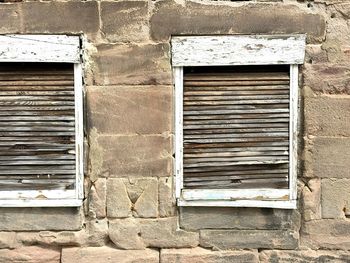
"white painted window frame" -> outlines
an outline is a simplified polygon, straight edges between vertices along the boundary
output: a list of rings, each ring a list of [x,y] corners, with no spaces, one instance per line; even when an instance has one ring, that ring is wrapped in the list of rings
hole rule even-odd
[[[295,209],[297,204],[297,149],[298,127],[298,64],[303,64],[305,51],[305,35],[300,34],[296,35],[246,35],[224,36],[189,36],[173,37],[171,42],[172,46],[172,60],[175,91],[175,194],[178,206],[251,207],[259,207],[289,209]],[[290,65],[290,99],[289,148],[289,189],[236,189],[232,190],[222,189],[184,189],[183,182],[183,68],[189,66],[219,66],[242,65]]]
[[[0,35],[0,62],[38,62],[53,63],[57,62],[64,63],[72,63],[74,66],[74,81],[75,103],[75,130],[76,148],[75,146],[76,156],[76,180],[75,189],[71,190],[38,190],[8,191],[0,191],[0,207],[77,207],[82,205],[83,195],[83,182],[84,178],[83,163],[83,144],[84,140],[83,121],[83,85],[82,76],[83,78],[81,55],[80,40],[80,36],[52,35]]]

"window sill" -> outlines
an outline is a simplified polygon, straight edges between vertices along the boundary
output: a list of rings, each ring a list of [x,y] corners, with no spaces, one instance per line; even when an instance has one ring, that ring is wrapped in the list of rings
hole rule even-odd
[[[45,199],[39,200],[41,199],[35,200],[23,200],[25,199],[12,200],[0,199],[0,207],[79,207],[83,204],[81,199]]]

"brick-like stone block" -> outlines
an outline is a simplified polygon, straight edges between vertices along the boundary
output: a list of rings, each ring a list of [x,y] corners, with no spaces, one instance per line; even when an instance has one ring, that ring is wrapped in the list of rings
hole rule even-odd
[[[269,263],[274,262],[285,263],[289,262],[298,263],[317,263],[324,262],[341,263],[350,262],[350,256],[348,252],[342,251],[333,251],[321,250],[315,251],[311,250],[293,251],[283,250],[285,251],[277,250],[265,250],[260,253],[260,259],[259,257],[261,263]]]
[[[135,263],[133,262],[142,263],[159,263],[159,252],[152,250],[120,250],[107,247],[95,248],[88,247],[84,248],[62,248],[62,254],[61,263],[80,263],[82,262],[87,263],[106,262],[130,263]]]
[[[305,167],[306,169],[306,176],[310,177],[331,178],[350,178],[350,164],[348,160],[348,157],[350,153],[350,138],[340,137],[314,137],[307,145],[308,150],[306,153]]]
[[[107,219],[103,219],[99,220],[98,219],[94,219],[87,222],[86,223],[86,229],[87,245],[93,247],[98,247],[103,246],[107,243],[108,239],[108,224]]]
[[[149,86],[145,87],[101,87],[95,88],[89,87],[87,90],[87,104],[88,108],[87,117],[90,128],[95,128],[97,132],[101,134],[105,133],[110,134],[160,134],[172,131],[173,101],[172,90],[174,89],[170,86]]]
[[[5,33],[17,33],[21,30],[20,21],[21,23],[20,8],[21,4],[1,4],[0,7],[0,22],[1,24],[0,33],[4,34]]]
[[[300,214],[295,210],[264,209],[256,208],[231,208],[223,207],[219,208],[209,207],[182,207],[180,211],[180,224],[181,228],[189,230],[212,229],[269,229],[273,230],[286,229],[299,229],[300,225]]]
[[[99,136],[96,140],[96,144],[93,148],[95,152],[93,153],[99,156],[99,162],[94,162],[91,168],[91,173],[99,176],[110,177],[116,177],[139,176],[137,177],[169,176],[172,170],[171,141],[171,137],[165,136],[151,135],[143,136],[139,135],[133,136],[109,136]],[[90,158],[95,157],[90,155]]]
[[[14,232],[0,232],[0,249],[9,248],[14,248],[16,245],[16,233]]]
[[[304,85],[311,87],[312,90],[318,93],[337,94],[350,94],[350,76],[349,63],[321,63],[319,64],[304,64],[303,74],[304,80]]]
[[[148,1],[143,0],[141,1],[129,1],[107,2],[101,2],[101,9],[102,31],[107,40],[113,42],[130,42],[145,41],[149,38],[148,13]]]
[[[133,250],[133,249],[137,250],[147,248],[141,237],[141,231],[139,223],[135,219],[131,218],[126,219],[122,219],[111,221],[109,223],[109,236],[110,240],[114,243],[117,248],[129,250]]]
[[[204,247],[222,249],[259,249],[263,248],[268,249],[296,249],[298,246],[298,242],[299,236],[298,232],[294,232],[287,230],[200,230],[200,245]]]
[[[321,179],[317,178],[316,178],[309,180],[305,186],[303,188],[301,195],[302,206],[302,210],[303,220],[308,221],[317,219],[321,219]]]
[[[87,234],[84,229],[80,231],[70,231],[54,232],[50,231],[30,232],[17,232],[16,239],[18,243],[23,245],[30,246],[38,245],[41,246],[82,246],[86,244]]]
[[[29,247],[25,247],[17,248],[12,250],[6,249],[0,249],[0,262],[9,262],[32,263],[60,263],[60,250],[54,250],[50,249],[31,246],[27,246]]]
[[[322,179],[322,218],[345,218],[350,215],[350,179]]]
[[[350,136],[350,117],[349,113],[350,109],[350,96],[346,96],[339,98],[339,96],[320,96],[316,97],[305,97],[305,124],[306,130],[309,135],[324,136]]]
[[[48,2],[27,2],[22,4],[23,20],[24,32],[29,33],[50,33],[54,34],[61,33],[75,33],[96,34],[99,29],[99,18],[98,5],[96,1],[90,1],[86,2],[78,1],[61,2],[53,1]]]
[[[251,251],[213,251],[197,247],[198,248],[186,249],[161,249],[160,260],[161,262],[165,262],[188,263],[193,262],[218,263],[230,263],[234,262],[247,263],[255,263],[259,262],[258,253]]]
[[[65,230],[80,230],[82,227],[82,209],[78,208],[0,208],[0,230],[9,231],[29,231],[52,230],[60,231]]]
[[[302,229],[300,237],[301,242],[301,246],[306,247],[313,249],[329,249],[350,250],[350,220],[346,219],[323,219],[321,220],[315,220],[304,223]]]
[[[100,218],[106,217],[106,194],[107,190],[106,183],[106,179],[104,178],[99,178],[99,179],[95,181],[91,188],[89,192],[89,213],[88,211],[89,216],[95,218],[95,217]]]
[[[109,178],[107,181],[107,216],[113,218],[123,218],[131,216],[132,214],[131,207],[132,209],[132,203],[129,197],[126,186],[123,179],[121,178]]]
[[[176,213],[176,202],[174,194],[173,181],[173,177],[169,177],[167,178],[159,178],[159,216],[162,217],[170,217],[175,215]]]
[[[172,75],[170,61],[170,55],[169,44],[142,44],[138,45],[134,44],[105,44],[97,46],[97,52],[92,57],[93,62],[95,62],[95,66],[93,68],[94,83],[98,85],[128,84],[132,85],[139,84],[149,85],[164,84],[172,84]]]
[[[320,14],[310,13],[293,5],[280,5],[262,4],[256,5],[250,4],[238,6],[221,5],[186,1],[186,4],[175,3],[177,1],[159,1],[155,5],[150,22],[151,30],[151,35],[154,40],[168,40],[171,35],[192,34],[190,35],[221,34],[231,34],[235,33],[240,34],[264,33],[268,34],[281,33],[308,33],[309,42],[319,41],[323,39],[325,34],[325,20]]]
[[[182,230],[177,229],[177,217],[170,217],[172,218],[150,219],[145,219],[140,221],[141,232],[140,234],[143,240],[147,247],[168,248],[177,248],[196,247],[199,242],[199,237],[198,233],[194,232],[189,232]]]

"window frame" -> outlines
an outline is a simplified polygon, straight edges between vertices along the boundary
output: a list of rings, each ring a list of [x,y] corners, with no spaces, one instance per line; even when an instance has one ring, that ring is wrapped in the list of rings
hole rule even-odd
[[[302,64],[304,60],[305,44],[305,35],[237,35],[235,36],[189,36],[173,37],[171,42],[172,46],[172,60],[175,91],[175,193],[178,206],[255,207],[261,207],[291,209],[296,209],[297,191],[297,161],[298,115],[298,64]],[[191,66],[219,66],[242,65],[289,65],[290,79],[290,103],[289,142],[289,189],[270,189],[266,188],[250,189],[222,189],[218,190],[212,189],[184,189],[183,184],[183,77],[184,67]]]
[[[0,35],[0,62],[14,62],[69,63],[73,64],[74,70],[74,86],[75,108],[75,127],[76,181],[74,190],[26,190],[0,191],[0,207],[77,207],[82,205],[83,195],[84,168],[83,164],[84,154],[83,143],[84,145],[84,129],[83,98],[84,94],[83,81],[83,74],[80,43],[81,39],[80,36],[54,35]]]

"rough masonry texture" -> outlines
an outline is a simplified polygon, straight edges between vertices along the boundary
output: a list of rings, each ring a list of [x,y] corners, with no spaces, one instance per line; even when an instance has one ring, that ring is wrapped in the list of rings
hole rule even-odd
[[[348,0],[265,0],[243,1],[179,0],[130,0],[110,1],[104,0],[30,1],[13,0],[0,3],[0,34],[67,34],[83,36],[84,58],[86,150],[85,199],[82,208],[0,208],[0,262],[57,263],[91,262],[146,263],[168,263],[289,262],[350,262],[350,26],[350,5]],[[173,77],[171,68],[170,37],[176,35],[280,34],[307,33],[306,61],[300,68],[300,106],[298,196],[298,208],[294,210],[243,208],[190,207],[178,209],[175,204],[173,175],[174,109]]]

